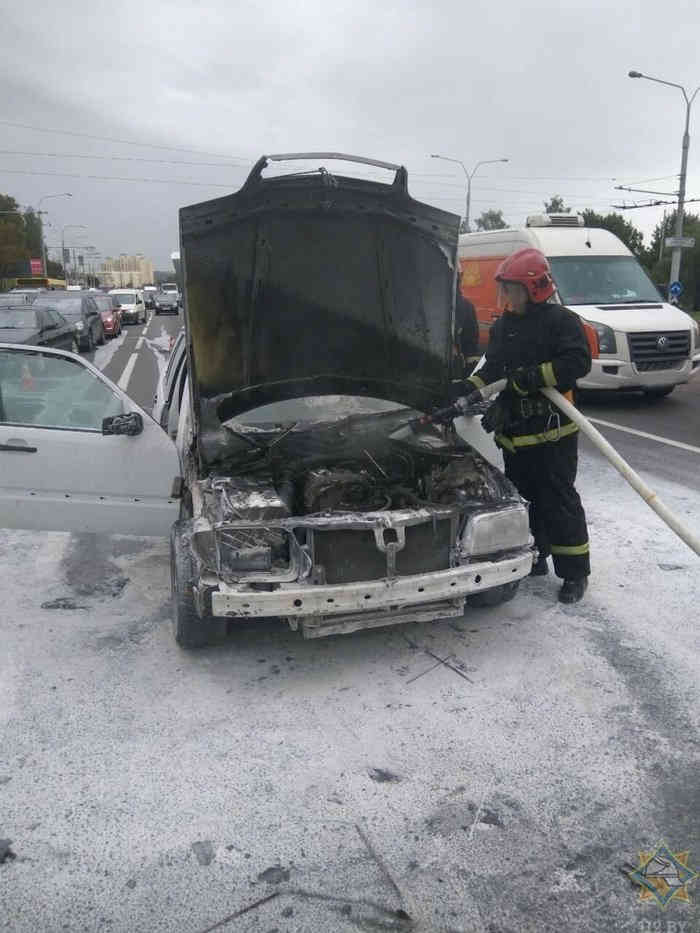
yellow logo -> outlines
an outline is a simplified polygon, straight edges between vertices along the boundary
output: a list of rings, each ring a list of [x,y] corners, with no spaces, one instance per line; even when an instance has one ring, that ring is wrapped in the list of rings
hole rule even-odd
[[[480,284],[481,279],[479,263],[475,262],[466,262],[462,268],[462,284],[466,287],[474,287]]]
[[[635,870],[629,873],[629,877],[640,886],[640,901],[653,901],[664,909],[672,899],[690,904],[690,898],[687,886],[699,876],[689,865],[689,851],[673,853],[665,844],[661,844],[653,852],[639,852],[639,864]]]

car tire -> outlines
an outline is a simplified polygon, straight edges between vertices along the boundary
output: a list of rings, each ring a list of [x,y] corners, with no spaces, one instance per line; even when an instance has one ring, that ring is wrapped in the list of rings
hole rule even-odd
[[[215,619],[211,617],[199,618],[194,604],[193,582],[194,568],[191,556],[183,544],[179,524],[175,523],[171,531],[170,544],[172,605],[172,623],[175,640],[180,647],[187,649],[198,649],[214,644],[222,640],[226,633],[227,621]]]
[[[644,392],[645,399],[649,402],[653,402],[668,396],[674,391],[675,385],[673,386],[668,386],[650,389],[645,389]]]
[[[87,333],[86,342],[86,346],[85,348],[88,353],[93,352],[95,348],[95,343],[92,328],[89,328]]]
[[[142,324],[145,324],[147,320],[147,317],[145,309],[142,314],[141,321]]]
[[[473,607],[481,608],[498,606],[513,599],[519,587],[520,580],[510,582],[467,596],[467,604]]]
[[[104,328],[101,324],[100,327],[100,335],[98,338],[97,343],[100,345],[104,345],[106,342],[106,337],[105,333]]]

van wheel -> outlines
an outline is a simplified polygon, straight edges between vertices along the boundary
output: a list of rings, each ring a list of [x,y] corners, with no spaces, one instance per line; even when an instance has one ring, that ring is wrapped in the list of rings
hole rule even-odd
[[[644,395],[647,401],[653,402],[669,395],[675,390],[675,386],[666,386],[657,388],[649,389],[644,390]]]
[[[171,531],[170,544],[173,634],[178,645],[187,649],[202,648],[220,641],[225,635],[227,626],[225,621],[209,617],[199,618],[194,604],[193,583],[194,569],[192,559],[182,541],[177,522]]]
[[[519,587],[520,581],[518,580],[501,585],[467,596],[467,604],[474,607],[494,607],[509,601],[514,598]]]

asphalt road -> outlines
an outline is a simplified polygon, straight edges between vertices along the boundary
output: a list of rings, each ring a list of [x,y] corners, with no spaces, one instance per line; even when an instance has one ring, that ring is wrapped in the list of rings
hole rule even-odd
[[[699,933],[698,883],[663,909],[651,899],[643,902],[626,873],[662,842],[700,871],[699,720],[697,609],[697,559],[657,521],[604,462],[583,445],[579,485],[590,520],[595,577],[583,603],[559,607],[553,577],[525,580],[515,600],[497,609],[468,610],[464,618],[306,641],[279,622],[238,624],[223,645],[192,654],[177,649],[170,632],[168,544],[163,540],[15,532],[0,534],[3,587],[0,665],[0,928],[18,933],[92,931],[115,933],[352,933],[388,930],[416,933]],[[696,452],[606,427],[604,432],[695,529],[700,527]],[[182,320],[159,316],[95,352],[95,361],[148,412],[169,339]],[[687,422],[698,423],[697,384],[652,407],[631,400],[585,405],[599,419],[690,445]]]

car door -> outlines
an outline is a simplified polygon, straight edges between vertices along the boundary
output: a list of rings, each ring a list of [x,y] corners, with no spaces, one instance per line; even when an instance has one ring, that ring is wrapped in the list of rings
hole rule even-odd
[[[100,331],[98,320],[99,313],[96,305],[92,298],[87,297],[83,299],[83,316],[85,320],[86,331],[92,329],[93,337],[96,342]]]
[[[36,309],[37,325],[39,332],[39,338],[36,343],[41,346],[54,347],[61,347],[61,335],[59,326],[55,320],[51,311],[46,309]]]
[[[59,311],[50,308],[47,313],[55,323],[57,328],[55,341],[53,345],[58,349],[63,349],[72,351],[75,339],[75,331],[73,325],[68,322]]]
[[[57,350],[23,348],[0,343],[0,527],[145,535],[166,535],[179,512],[179,503],[169,495],[175,478],[180,475],[179,458],[172,442],[156,423],[87,361]],[[141,417],[142,427],[137,435],[103,434],[103,419],[131,413]]]

